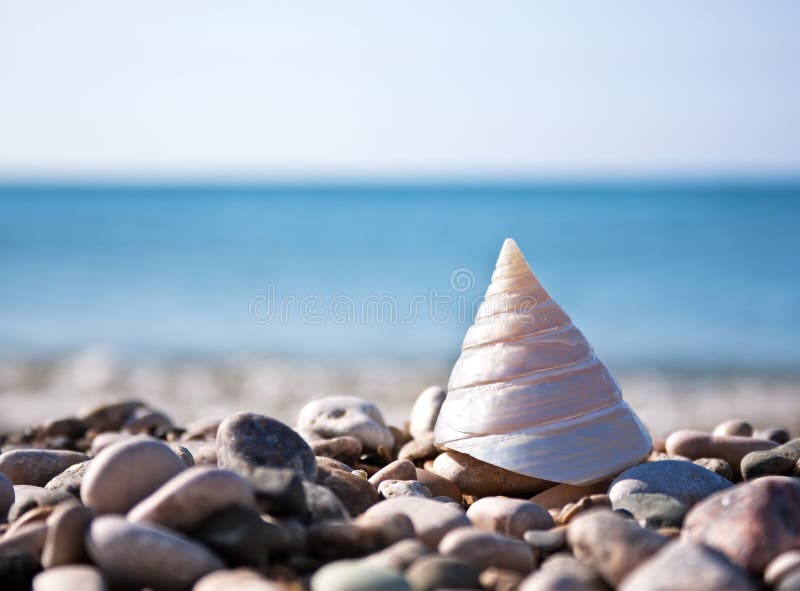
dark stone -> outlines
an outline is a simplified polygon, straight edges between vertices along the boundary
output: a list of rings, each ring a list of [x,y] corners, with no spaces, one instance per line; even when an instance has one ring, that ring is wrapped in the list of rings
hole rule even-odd
[[[5,591],[29,591],[32,586],[32,580],[42,569],[41,562],[34,556],[26,552],[15,550],[5,550],[0,552],[0,587]]]
[[[406,579],[414,591],[433,591],[437,589],[480,589],[481,585],[479,580],[480,568],[460,560],[433,555],[420,558],[409,567],[405,574]]]
[[[303,516],[307,510],[306,498],[304,493],[303,480],[295,471],[285,468],[273,468],[257,467],[250,471],[247,476],[253,488],[259,508],[264,512],[277,517],[294,516]]]
[[[245,477],[257,467],[287,468],[312,481],[316,477],[317,469],[315,456],[306,441],[288,426],[274,419],[254,413],[241,412],[228,417],[220,424],[217,434],[217,455],[219,467],[231,470]]]
[[[107,431],[118,431],[129,417],[139,408],[145,406],[142,402],[135,400],[128,400],[109,404],[102,405],[94,409],[81,418],[83,422],[87,425],[89,430],[95,433]]]
[[[374,521],[360,521],[326,520],[312,524],[308,529],[308,546],[309,554],[327,561],[339,559],[361,557],[384,549],[397,542],[414,537],[414,529],[410,519],[404,515],[395,515],[387,519]]]
[[[307,508],[306,520],[310,522],[314,522],[325,519],[347,519],[349,516],[347,511],[334,493],[327,488],[323,486],[303,481],[303,486]]]
[[[790,434],[786,429],[778,427],[769,428],[758,430],[754,435],[754,437],[771,440],[779,444],[785,444],[790,441]]]
[[[759,477],[771,475],[789,475],[793,472],[796,460],[786,456],[777,451],[769,450],[771,451],[757,451],[748,453],[742,460],[741,465],[741,473],[744,480],[752,480]]]
[[[637,522],[643,527],[657,528],[668,527],[680,527],[689,508],[684,504],[671,496],[660,494],[631,494],[623,497],[613,505],[614,509],[628,511]]]
[[[370,507],[381,500],[381,495],[368,481],[352,473],[337,469],[320,469],[317,483],[331,490],[338,498],[349,514],[354,517],[364,512]]]
[[[522,539],[540,554],[549,554],[558,551],[566,545],[566,527],[559,527],[548,530],[530,530],[525,532]]]
[[[253,509],[237,506],[217,512],[191,531],[190,536],[207,546],[232,567],[241,566],[248,566],[257,567],[267,558],[266,551],[270,534],[270,528]]]

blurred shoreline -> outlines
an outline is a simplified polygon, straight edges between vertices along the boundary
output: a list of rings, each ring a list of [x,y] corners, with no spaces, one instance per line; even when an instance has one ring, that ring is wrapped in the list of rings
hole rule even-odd
[[[115,357],[103,350],[89,348],[68,355],[41,357],[0,357],[0,403],[6,411],[0,415],[0,433],[31,426],[46,420],[78,414],[103,401],[138,398],[167,413],[183,426],[193,419],[224,416],[239,410],[259,411],[293,425],[301,406],[313,399],[324,395],[345,394],[361,396],[376,403],[390,423],[400,426],[407,418],[416,395],[429,384],[446,384],[452,364],[442,360],[381,359],[375,358],[314,359],[267,356],[193,357],[150,359]],[[742,417],[759,427],[778,426],[800,432],[800,417],[795,413],[800,391],[800,373],[738,370],[729,371],[692,369],[612,368],[622,386],[625,399],[635,409],[655,437],[662,437],[677,428],[709,429],[727,418]]]

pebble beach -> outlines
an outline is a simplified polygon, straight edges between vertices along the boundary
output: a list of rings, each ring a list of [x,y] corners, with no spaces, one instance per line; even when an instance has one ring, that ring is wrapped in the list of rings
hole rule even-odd
[[[655,440],[650,457],[603,481],[583,486],[552,483],[513,473],[433,445],[433,428],[446,392],[432,385],[417,394],[401,421],[388,420],[379,405],[358,396],[330,396],[304,401],[294,419],[282,420],[259,412],[239,411],[221,418],[179,423],[158,407],[136,400],[122,400],[5,432],[0,459],[0,579],[3,588],[65,591],[131,589],[215,591],[224,589],[332,591],[470,589],[501,591],[708,590],[800,589],[800,440],[790,428],[731,418],[707,430],[679,428]]]

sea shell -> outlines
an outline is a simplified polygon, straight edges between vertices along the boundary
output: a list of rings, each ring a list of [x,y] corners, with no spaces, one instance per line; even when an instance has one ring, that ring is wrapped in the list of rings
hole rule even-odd
[[[492,465],[540,479],[571,484],[586,484],[599,481],[647,458],[652,448],[652,440],[636,415],[622,399],[621,389],[609,370],[596,356],[592,347],[566,314],[541,285],[514,241],[508,238],[503,245],[491,281],[473,324],[464,338],[461,355],[453,368],[446,398],[436,422],[434,440],[438,446],[460,452]]]

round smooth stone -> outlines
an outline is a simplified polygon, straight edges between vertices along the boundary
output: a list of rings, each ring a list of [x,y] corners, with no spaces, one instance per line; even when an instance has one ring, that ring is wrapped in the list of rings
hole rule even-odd
[[[102,516],[93,521],[86,535],[86,544],[92,560],[108,577],[111,584],[126,587],[149,587],[161,590],[177,590],[189,588],[199,579],[210,572],[224,568],[223,562],[203,546],[176,532],[160,526],[129,523],[120,516]]]
[[[666,441],[666,451],[671,454],[681,455],[694,460],[703,457],[722,458],[732,466],[738,466],[745,455],[753,451],[762,451],[774,448],[776,444],[774,441],[752,437],[713,435],[702,431],[688,430],[680,430],[671,434]]]
[[[751,424],[744,420],[740,419],[731,419],[717,425],[712,432],[713,435],[717,436],[721,435],[726,436],[730,435],[748,437],[753,436],[753,428]]]
[[[495,497],[485,497],[478,500],[469,507],[466,514],[474,526],[485,531],[499,533],[519,540],[527,530],[549,529],[555,526],[554,520],[547,510],[529,501],[501,496]]]
[[[298,430],[309,439],[320,438],[325,439],[342,436],[351,436],[357,438],[366,450],[377,450],[380,446],[390,449],[394,446],[394,438],[377,406],[370,402],[361,398],[350,396],[331,396],[310,402],[301,409],[298,420]]]
[[[403,459],[399,459],[388,464],[379,470],[369,478],[369,482],[377,488],[384,480],[414,480],[417,478],[416,473],[416,468],[411,461]]]
[[[742,459],[740,469],[743,479],[748,481],[759,477],[771,475],[791,475],[795,467],[795,460],[774,451],[758,451],[749,453]]]
[[[88,562],[88,558],[84,543],[84,535],[93,517],[93,512],[88,508],[76,502],[68,502],[58,504],[47,519],[48,531],[41,559],[44,567],[50,568],[68,564]]]
[[[112,444],[97,455],[87,470],[81,486],[81,501],[97,514],[124,513],[173,477],[185,469],[185,465],[168,445],[155,440],[143,438]]]
[[[671,496],[656,493],[654,494],[632,494],[621,497],[612,507],[615,511],[621,509],[630,513],[640,526],[657,529],[664,527],[680,527],[689,507]]]
[[[15,485],[14,490],[15,500],[8,512],[8,522],[13,523],[24,514],[28,511],[37,507],[53,506],[65,501],[74,501],[75,497],[63,491],[55,491],[29,485]]]
[[[329,439],[313,440],[308,442],[315,456],[319,456],[333,458],[354,459],[359,457],[362,452],[362,444],[357,438],[349,436],[342,436]]]
[[[527,573],[533,570],[536,566],[536,559],[532,549],[526,543],[500,535],[483,531],[473,527],[463,527],[454,529],[445,535],[438,546],[438,552],[444,556],[458,559],[483,569],[493,567]]]
[[[547,530],[532,530],[526,531],[523,535],[523,540],[536,551],[543,554],[549,554],[558,551],[566,545],[566,534],[567,530],[566,526],[560,526]]]
[[[256,413],[240,412],[227,417],[219,426],[217,433],[217,450],[218,466],[238,473],[246,477],[254,470],[260,467],[281,468],[289,468],[311,481],[316,477],[317,469],[316,459],[311,449],[304,439],[289,427],[277,420]]]
[[[58,450],[28,449],[16,449],[0,454],[0,471],[14,484],[20,484],[36,486],[44,486],[52,478],[62,472],[71,465],[88,460],[88,456],[82,453],[72,451]]]
[[[81,564],[71,564],[47,569],[36,576],[33,581],[33,591],[107,591],[107,586],[101,572],[93,566]]]
[[[417,440],[423,439],[432,433],[442,405],[446,397],[446,392],[441,386],[433,385],[428,387],[419,394],[414,403],[411,410],[409,424],[409,431],[412,437]]]
[[[671,460],[640,464],[624,471],[612,483],[608,493],[613,505],[617,503],[626,495],[642,493],[655,493],[670,496],[689,506],[717,491],[733,486],[731,482],[712,472],[691,462]]]
[[[310,591],[413,591],[403,576],[391,569],[368,565],[359,561],[347,560],[342,560],[327,564],[318,570],[311,579]]]
[[[403,571],[421,557],[434,553],[430,547],[418,540],[414,539],[405,539],[396,542],[383,550],[371,554],[362,560],[370,565],[396,569],[394,570]]]
[[[126,519],[135,523],[154,523],[182,531],[188,531],[216,512],[230,506],[255,507],[255,500],[252,488],[246,479],[230,471],[205,467],[193,467],[185,470],[177,475],[131,509]]]
[[[470,522],[463,511],[440,502],[429,499],[417,497],[396,497],[378,503],[369,508],[364,515],[364,519],[388,519],[397,514],[405,515],[411,520],[417,538],[423,542],[432,546],[436,546],[448,532],[459,527],[469,526]]]
[[[331,490],[336,495],[351,517],[358,516],[381,500],[380,494],[367,480],[347,471],[335,469],[320,469],[317,483]]]
[[[409,496],[428,498],[432,497],[431,491],[423,484],[414,480],[384,480],[378,487],[378,491],[383,497],[387,499],[396,497]]]
[[[0,473],[0,520],[6,516],[15,499],[14,487],[12,483],[4,474]]]
[[[415,561],[408,569],[405,574],[406,579],[414,591],[434,591],[438,589],[481,589],[480,578],[480,568],[472,564],[460,560],[433,555],[434,556],[425,556]]]
[[[192,589],[192,591],[229,591],[233,589],[237,591],[285,591],[285,587],[277,583],[264,578],[255,571],[245,568],[239,568],[231,570],[216,571],[205,576],[198,581]]]
[[[509,471],[475,459],[465,454],[449,451],[439,455],[434,461],[432,467],[433,472],[455,483],[463,493],[476,496],[519,495],[531,495],[550,487],[553,483]]]
[[[771,561],[767,566],[764,572],[764,581],[771,586],[775,586],[788,575],[793,572],[800,572],[800,550],[790,550],[780,554]]]
[[[416,468],[415,474],[414,478],[423,484],[430,490],[433,497],[446,497],[459,505],[462,501],[462,495],[461,491],[455,483],[439,475],[424,469]]]

